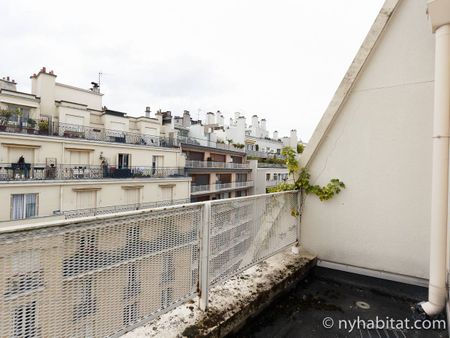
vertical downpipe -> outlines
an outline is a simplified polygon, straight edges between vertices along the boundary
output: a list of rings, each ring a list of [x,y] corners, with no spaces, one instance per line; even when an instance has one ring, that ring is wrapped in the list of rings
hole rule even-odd
[[[447,232],[448,210],[449,152],[450,99],[450,23],[438,28],[435,33],[435,73],[433,135],[432,183],[431,200],[430,265],[429,296],[428,302],[419,304],[419,309],[429,316],[437,315],[444,309],[447,297],[446,285],[447,255]]]

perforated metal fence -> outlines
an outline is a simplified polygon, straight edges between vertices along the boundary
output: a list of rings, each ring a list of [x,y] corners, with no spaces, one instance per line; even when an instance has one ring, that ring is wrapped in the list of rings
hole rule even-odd
[[[211,207],[211,218],[209,242],[209,283],[212,285],[242,271],[274,254],[287,246],[292,245],[297,239],[298,219],[296,215],[297,205],[297,192],[273,194],[250,196],[241,200],[237,199],[233,201],[227,200],[213,201]]]
[[[34,224],[16,229],[0,229],[0,337],[100,337],[119,336],[123,333],[198,295],[207,305],[208,287],[264,259],[297,240],[297,218],[294,212],[297,207],[297,192],[287,192],[207,202],[194,203],[148,210],[134,211],[49,223],[38,226]]]

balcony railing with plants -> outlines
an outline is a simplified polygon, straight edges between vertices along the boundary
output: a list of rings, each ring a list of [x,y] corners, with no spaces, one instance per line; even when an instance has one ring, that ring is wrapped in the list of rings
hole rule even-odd
[[[187,160],[185,166],[188,168],[216,168],[223,169],[221,168],[230,169],[248,169],[250,168],[248,163],[231,163],[221,162],[205,161]]]
[[[259,151],[247,149],[246,152],[247,155],[252,157],[259,158],[274,158],[283,159],[286,157],[276,152],[269,152]]]
[[[71,165],[67,164],[53,165],[22,163],[0,163],[0,181],[17,181],[40,180],[68,180],[91,179],[107,179],[140,178],[155,178],[182,177],[186,176],[185,168],[151,167],[144,167],[140,166],[128,167],[118,167],[110,165]]]
[[[0,117],[0,132],[17,133],[23,134],[51,136],[107,142],[160,147],[178,147],[179,144],[177,139],[137,133],[94,127],[63,123],[55,123],[51,124],[46,120],[37,121],[30,118],[23,122],[19,117],[16,121],[11,121],[11,115],[4,113]]]
[[[208,147],[227,150],[245,153],[245,145],[243,144],[228,142],[227,143],[219,141],[213,141],[197,138],[185,136],[178,136],[178,141],[183,144],[195,145],[199,146]]]
[[[196,194],[194,193],[212,192],[216,192],[230,189],[234,189],[245,188],[253,186],[253,181],[245,181],[243,182],[219,183],[207,185],[198,185],[192,184],[191,189],[191,193]]]

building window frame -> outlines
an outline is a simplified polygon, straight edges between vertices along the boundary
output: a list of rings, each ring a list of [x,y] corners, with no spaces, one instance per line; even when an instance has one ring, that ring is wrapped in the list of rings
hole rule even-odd
[[[22,194],[11,194],[10,211],[10,220],[17,220],[30,218],[38,216],[39,204],[39,193],[26,193]]]

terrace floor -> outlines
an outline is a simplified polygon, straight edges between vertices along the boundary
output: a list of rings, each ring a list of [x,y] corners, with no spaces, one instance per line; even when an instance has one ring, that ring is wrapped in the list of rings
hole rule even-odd
[[[427,299],[427,289],[423,288],[334,270],[315,267],[306,278],[298,283],[295,288],[273,302],[257,316],[247,321],[241,330],[228,336],[228,338],[255,337],[359,337],[394,337],[399,338],[408,337],[448,337],[447,329],[433,330],[404,329],[404,322],[392,329],[373,329],[355,328],[350,332],[350,325],[346,330],[343,323],[339,329],[339,320],[371,320],[391,318],[395,320],[409,319],[410,323],[417,319],[414,309],[415,303]],[[334,320],[333,328],[325,328],[322,323],[327,316]],[[369,308],[358,307],[357,302],[363,301]]]

